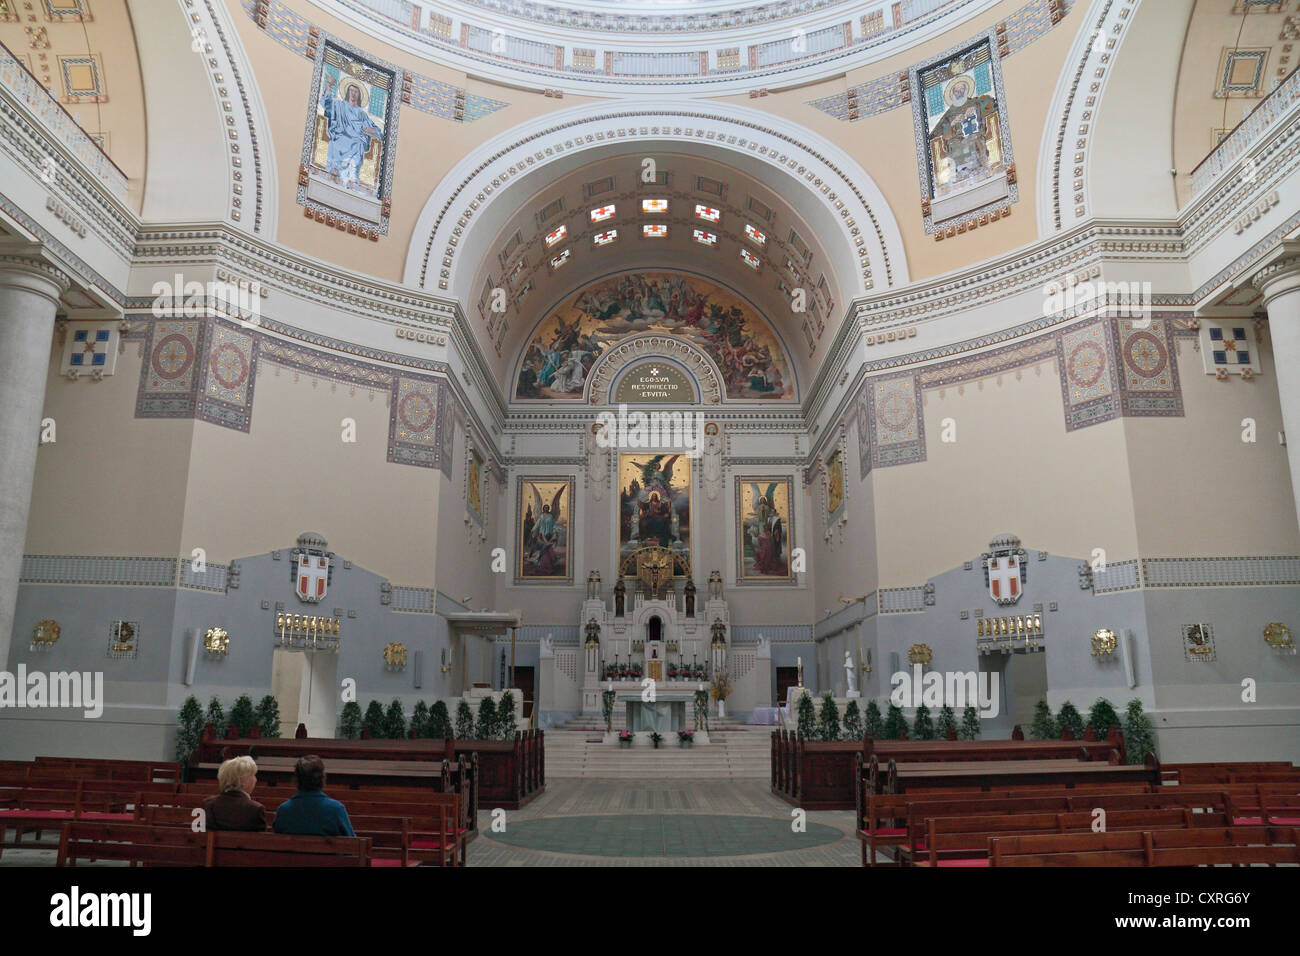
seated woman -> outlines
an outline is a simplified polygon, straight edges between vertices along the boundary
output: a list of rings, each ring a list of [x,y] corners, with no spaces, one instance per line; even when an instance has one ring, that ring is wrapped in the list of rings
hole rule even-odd
[[[355,837],[345,806],[323,793],[325,774],[324,762],[316,755],[301,757],[294,766],[299,792],[279,805],[273,827],[275,833],[302,835]]]
[[[266,831],[263,805],[251,799],[251,794],[256,784],[257,767],[252,757],[240,756],[223,762],[218,772],[220,794],[208,798],[203,804],[207,827],[213,830]]]

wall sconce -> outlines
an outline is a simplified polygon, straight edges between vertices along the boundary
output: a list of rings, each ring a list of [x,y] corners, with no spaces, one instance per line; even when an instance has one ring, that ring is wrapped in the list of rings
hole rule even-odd
[[[1263,632],[1265,641],[1271,649],[1277,652],[1295,655],[1297,651],[1291,631],[1286,625],[1280,622],[1273,622],[1266,625]]]
[[[400,671],[405,670],[407,663],[407,650],[401,643],[393,642],[386,645],[383,651],[383,655],[387,669],[391,671]]]
[[[448,662],[448,653],[446,648],[441,648],[440,669],[441,673],[446,674],[451,671],[451,666]]]
[[[59,638],[61,631],[60,625],[53,618],[40,621],[34,628],[32,639],[29,650],[34,651],[47,651],[52,648]]]
[[[1099,657],[1113,655],[1118,645],[1117,635],[1111,630],[1103,628],[1097,630],[1091,638],[1092,656]]]
[[[213,658],[228,655],[229,639],[228,633],[223,628],[214,627],[208,629],[205,633],[203,640],[204,649],[207,655]]]

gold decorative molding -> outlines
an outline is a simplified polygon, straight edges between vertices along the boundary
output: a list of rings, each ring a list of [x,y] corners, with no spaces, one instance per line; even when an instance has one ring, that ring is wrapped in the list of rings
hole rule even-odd
[[[404,670],[407,665],[407,650],[403,644],[396,642],[391,642],[384,647],[383,655],[387,668],[391,670]]]
[[[30,650],[48,650],[57,642],[61,633],[61,626],[54,619],[44,619],[34,626]]]
[[[1291,630],[1284,624],[1280,622],[1271,622],[1263,630],[1264,639],[1270,648],[1279,651],[1288,651],[1292,653],[1297,652]]]

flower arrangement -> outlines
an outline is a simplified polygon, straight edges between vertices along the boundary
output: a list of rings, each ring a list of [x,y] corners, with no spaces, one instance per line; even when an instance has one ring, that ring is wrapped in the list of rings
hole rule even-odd
[[[631,731],[624,729],[619,732],[618,737],[619,741],[631,741],[634,735]]]
[[[656,731],[651,733],[650,738],[654,747],[658,748],[660,744],[664,739],[662,735]]]
[[[679,672],[678,666],[674,664],[670,664],[667,671],[668,679],[673,680],[678,679],[679,673],[685,673],[683,672]]]
[[[694,731],[688,730],[679,730],[677,733],[679,740],[688,743],[693,741]]]
[[[732,687],[726,670],[715,672],[712,680],[710,694],[713,699],[723,701],[729,696],[732,691]]]

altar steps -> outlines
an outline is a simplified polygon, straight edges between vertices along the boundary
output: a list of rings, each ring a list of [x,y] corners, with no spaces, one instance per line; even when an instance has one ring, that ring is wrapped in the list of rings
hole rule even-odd
[[[643,779],[648,776],[701,780],[738,779],[766,779],[770,772],[770,728],[752,727],[737,723],[720,731],[711,725],[710,744],[681,749],[674,733],[670,734],[659,749],[643,746],[627,749],[598,740],[604,726],[602,720],[594,732],[548,732],[546,738],[546,775],[553,778],[614,779]]]

